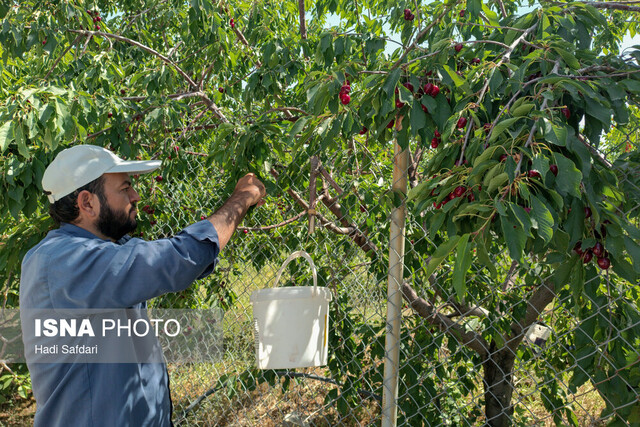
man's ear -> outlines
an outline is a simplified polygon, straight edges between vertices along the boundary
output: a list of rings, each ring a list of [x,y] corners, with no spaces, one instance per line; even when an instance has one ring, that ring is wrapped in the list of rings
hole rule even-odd
[[[79,193],[77,197],[77,201],[79,212],[79,217],[91,219],[96,218],[99,214],[100,208],[100,204],[97,195],[94,194],[86,190],[84,190]]]

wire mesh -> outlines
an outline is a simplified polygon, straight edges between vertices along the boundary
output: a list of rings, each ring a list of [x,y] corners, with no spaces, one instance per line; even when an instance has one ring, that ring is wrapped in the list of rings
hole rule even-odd
[[[292,155],[290,164],[276,165],[262,177],[270,182],[266,204],[251,213],[223,252],[216,274],[180,294],[166,296],[154,301],[157,306],[223,307],[224,311],[224,358],[217,364],[169,365],[176,425],[367,425],[380,423],[383,383],[389,224],[378,220],[399,203],[391,191],[393,148],[381,147],[383,154],[371,152],[371,140],[355,138],[345,152],[325,159],[322,151]],[[534,270],[521,275],[506,253],[491,260],[500,278],[490,277],[483,266],[473,265],[467,286],[487,285],[488,292],[468,294],[479,297],[459,304],[447,294],[447,287],[425,275],[426,257],[435,247],[422,215],[416,215],[409,204],[406,232],[405,281],[415,289],[422,306],[403,301],[399,375],[398,425],[479,425],[496,420],[487,419],[486,404],[500,394],[510,394],[509,407],[500,408],[515,425],[600,425],[613,420],[624,425],[635,425],[637,414],[627,412],[638,404],[639,319],[628,313],[622,320],[616,311],[621,300],[638,300],[637,292],[630,291],[636,284],[613,282],[608,274],[599,274],[586,281],[585,286],[598,286],[606,301],[587,300],[593,313],[579,322],[571,310],[575,296],[567,288],[555,289],[549,285],[550,278]],[[310,252],[319,268],[319,285],[332,289],[329,365],[325,367],[270,371],[255,370],[251,303],[248,299],[252,291],[272,286],[276,270],[289,253],[301,249]],[[147,190],[145,211],[152,238],[172,235],[189,223],[203,218],[221,204],[230,190],[224,173],[216,170],[195,147],[182,147],[166,165],[161,179],[143,176],[139,188]],[[613,130],[604,140],[599,152],[615,172],[617,157],[638,149],[638,127]],[[636,399],[624,401],[598,387],[616,375]],[[552,293],[552,299],[530,320],[519,323],[531,300]],[[589,336],[579,327],[590,320],[607,323],[609,336]],[[290,285],[310,285],[310,276],[301,265],[289,267]],[[413,149],[411,156],[414,182],[428,153]],[[618,172],[623,186],[637,187],[637,169]],[[619,367],[610,355],[622,341],[628,365]],[[603,375],[595,379],[585,369],[579,381],[580,367],[587,363],[600,365]],[[514,328],[525,329],[502,343],[497,336]],[[487,345],[483,356],[472,343],[474,339]],[[490,376],[503,379],[487,383]]]

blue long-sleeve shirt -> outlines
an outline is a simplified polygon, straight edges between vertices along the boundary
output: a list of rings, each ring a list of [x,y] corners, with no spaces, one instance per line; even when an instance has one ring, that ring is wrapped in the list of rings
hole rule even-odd
[[[121,308],[140,307],[149,299],[167,293],[185,289],[198,279],[213,272],[219,252],[218,234],[210,221],[201,221],[186,228],[173,238],[147,241],[126,236],[116,243],[101,239],[84,229],[67,223],[52,231],[37,245],[28,252],[23,260],[20,287],[20,309],[38,308],[49,309]],[[31,363],[27,360],[37,405],[34,426],[167,426],[171,424],[171,405],[166,364],[103,364],[91,363],[57,364]]]

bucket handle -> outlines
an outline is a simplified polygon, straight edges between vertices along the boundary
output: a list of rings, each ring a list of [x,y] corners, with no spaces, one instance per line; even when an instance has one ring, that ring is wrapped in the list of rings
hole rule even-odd
[[[296,251],[291,254],[284,262],[277,273],[275,281],[275,287],[278,284],[282,274],[287,265],[293,260],[297,258],[302,257],[308,261],[311,267],[313,278],[314,285],[313,296],[317,295],[317,272],[316,267],[312,259],[308,253],[304,251]]]

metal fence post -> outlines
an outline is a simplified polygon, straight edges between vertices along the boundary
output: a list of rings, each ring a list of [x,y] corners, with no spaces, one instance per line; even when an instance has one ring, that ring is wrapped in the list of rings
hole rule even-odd
[[[406,214],[405,195],[406,197],[407,179],[408,150],[400,147],[396,137],[394,145],[394,164],[392,189],[394,194],[402,198],[402,203],[393,210],[391,217],[392,221],[390,231],[389,265],[387,299],[387,316],[386,327],[382,414],[382,427],[397,426],[397,408],[399,365],[399,353],[402,295],[400,288],[403,280],[405,240],[404,231]],[[398,117],[396,122],[400,125],[402,118]]]

